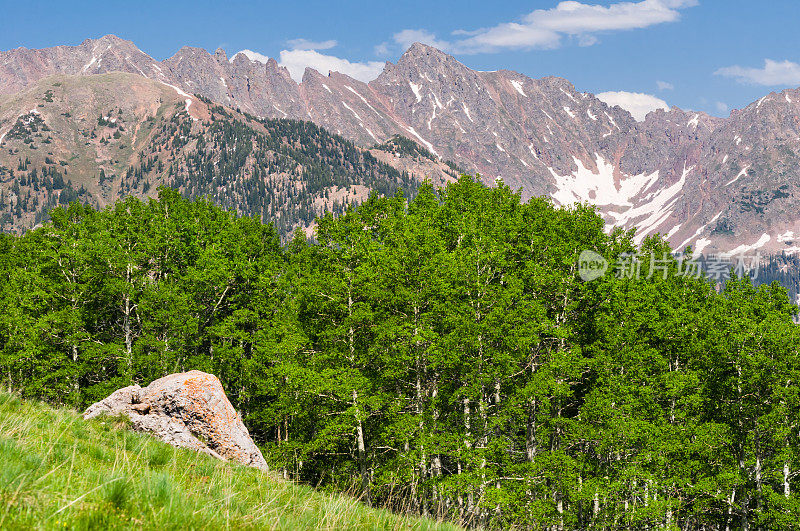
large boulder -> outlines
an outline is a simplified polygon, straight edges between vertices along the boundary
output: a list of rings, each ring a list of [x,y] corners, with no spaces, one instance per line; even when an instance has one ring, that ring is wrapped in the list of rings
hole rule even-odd
[[[194,449],[223,460],[228,460],[267,471],[267,465],[260,451],[250,437],[249,433],[227,397],[219,380],[213,375],[198,371],[190,371],[170,375],[154,381],[145,388],[135,385],[119,389],[103,400],[90,406],[83,415],[86,420],[105,414],[114,416],[123,415],[129,418],[134,429],[152,434],[163,441],[178,447]]]

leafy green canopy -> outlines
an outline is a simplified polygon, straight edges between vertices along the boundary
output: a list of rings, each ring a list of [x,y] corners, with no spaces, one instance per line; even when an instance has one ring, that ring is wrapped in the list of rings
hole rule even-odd
[[[797,492],[800,360],[794,307],[778,284],[754,288],[748,280],[728,282],[720,293],[707,280],[678,275],[680,264],[670,260],[666,277],[643,262],[640,276],[620,279],[611,273],[591,282],[580,281],[576,264],[581,250],[592,250],[611,260],[636,250],[630,232],[604,232],[603,221],[591,207],[558,208],[538,197],[525,203],[505,185],[488,188],[466,176],[441,191],[424,184],[415,199],[376,196],[339,217],[319,218],[314,244],[300,233],[283,248],[273,227],[250,218],[239,218],[205,201],[187,201],[168,189],[147,203],[129,199],[101,212],[75,204],[53,211],[52,223],[19,237],[0,236],[0,376],[5,385],[26,395],[80,408],[131,382],[143,383],[175,371],[197,369],[216,373],[272,465],[287,477],[334,490],[357,490],[367,502],[492,528],[562,529],[672,527],[717,529],[753,526],[784,529],[800,518]],[[659,256],[670,249],[660,238],[648,238],[639,250]]]

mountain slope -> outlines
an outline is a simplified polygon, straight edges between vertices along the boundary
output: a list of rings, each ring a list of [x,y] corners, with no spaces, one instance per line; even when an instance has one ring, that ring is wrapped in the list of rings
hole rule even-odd
[[[425,175],[439,182],[453,178],[456,172],[438,161],[416,155],[389,156],[383,149],[365,150],[308,122],[258,119],[190,95],[176,87],[128,73],[113,73],[90,76],[57,76],[43,79],[27,90],[0,99],[0,199],[0,222],[6,230],[28,228],[42,221],[51,207],[77,198],[101,208],[126,195],[153,195],[160,184],[178,189],[190,197],[207,196],[243,215],[256,215],[275,222],[280,232],[287,235],[296,227],[308,228],[323,210],[341,211],[347,204],[360,202],[372,191],[390,195],[400,190],[410,194]]]
[[[577,91],[568,81],[553,76],[535,80],[511,71],[476,72],[443,52],[421,44],[413,44],[395,64],[388,63],[379,77],[367,84],[335,72],[324,75],[308,68],[299,84],[273,58],[262,64],[239,52],[230,59],[222,49],[213,54],[187,46],[160,63],[127,42],[111,35],[73,47],[0,52],[0,93],[14,93],[47,75],[60,72],[79,76],[121,70],[173,85],[181,90],[260,117],[308,120],[363,147],[375,146],[398,134],[413,140],[442,160],[452,160],[459,168],[480,173],[489,184],[499,177],[528,196],[545,194],[561,205],[577,201],[595,203],[610,225],[638,229],[637,241],[660,231],[677,249],[689,245],[706,252],[800,251],[794,240],[800,233],[796,186],[800,153],[800,90],[771,94],[724,119],[676,108],[654,111],[639,123],[624,109],[607,105],[592,94]],[[10,126],[0,124],[0,136]]]
[[[123,421],[84,422],[75,412],[24,401],[3,391],[0,395],[0,455],[3,465],[0,475],[0,527],[4,529],[80,529],[91,528],[114,529],[228,529],[456,529],[452,526],[422,519],[397,516],[382,510],[370,509],[344,496],[328,496],[250,468],[221,462],[196,452],[174,448],[145,435],[126,430]]]

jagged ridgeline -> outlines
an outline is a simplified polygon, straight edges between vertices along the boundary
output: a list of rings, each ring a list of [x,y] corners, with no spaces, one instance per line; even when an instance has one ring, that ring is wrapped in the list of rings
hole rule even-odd
[[[262,119],[214,104],[204,97],[183,97],[172,87],[131,75],[118,73],[88,78],[65,77],[46,80],[34,89],[3,102],[4,118],[16,123],[0,142],[0,229],[6,231],[30,228],[48,219],[48,212],[55,206],[76,200],[100,208],[128,195],[141,196],[152,195],[158,186],[172,187],[191,199],[203,196],[242,215],[257,216],[266,222],[273,222],[281,236],[289,235],[296,227],[307,228],[324,212],[342,213],[348,205],[361,203],[372,191],[381,195],[414,194],[420,180],[377,159],[372,153],[309,122],[283,119]],[[130,85],[131,91],[117,92],[121,85]]]

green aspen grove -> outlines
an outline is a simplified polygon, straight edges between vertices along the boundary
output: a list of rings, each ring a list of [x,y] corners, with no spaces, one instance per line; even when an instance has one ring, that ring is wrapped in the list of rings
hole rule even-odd
[[[492,188],[464,175],[442,190],[422,183],[412,200],[395,192],[317,219],[314,238],[300,230],[283,245],[278,229],[255,218],[238,216],[203,199],[190,200],[167,188],[147,202],[129,198],[101,211],[75,203],[52,210],[50,222],[21,236],[0,234],[0,383],[24,396],[81,409],[129,383],[144,384],[172,372],[196,369],[216,373],[269,463],[287,479],[353,494],[369,505],[452,520],[468,527],[499,529],[789,529],[800,519],[800,337],[793,319],[798,311],[778,283],[754,287],[748,277],[730,280],[719,290],[708,278],[688,276],[663,239],[654,235],[635,246],[632,231],[607,230],[601,217],[589,206],[556,207],[544,197],[525,200],[500,181]],[[616,275],[612,268],[591,282],[580,279],[577,257],[587,249],[616,264],[630,253],[667,258],[658,263],[642,260],[638,275]]]

